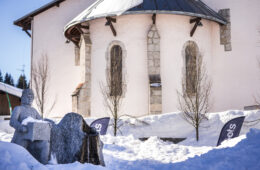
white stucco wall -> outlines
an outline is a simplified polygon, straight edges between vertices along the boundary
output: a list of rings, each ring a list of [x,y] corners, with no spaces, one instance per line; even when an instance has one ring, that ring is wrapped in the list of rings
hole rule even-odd
[[[198,27],[193,37],[190,37],[190,32],[194,24],[190,24],[189,21],[190,17],[181,16],[163,15],[159,15],[157,21],[158,29],[160,33],[161,37],[161,61],[162,85],[163,113],[168,112],[177,111],[178,109],[177,94],[176,90],[182,91],[181,83],[183,74],[185,70],[184,65],[184,54],[183,52],[185,43],[190,40],[195,42],[203,56],[204,61],[207,65],[208,71],[210,75],[211,61],[211,49],[212,51],[211,42],[211,21],[203,20],[202,19],[203,27]]]
[[[178,110],[176,90],[181,90],[181,81],[184,61],[182,52],[184,44],[189,40],[196,42],[202,54],[207,65],[208,72],[213,82],[212,93],[212,107],[211,111],[220,111],[230,109],[243,109],[244,106],[254,104],[253,94],[260,91],[259,86],[260,82],[259,75],[259,68],[257,64],[257,57],[260,57],[259,36],[256,29],[260,27],[259,0],[204,0],[204,2],[217,11],[224,8],[231,8],[232,52],[224,52],[224,46],[220,44],[219,25],[214,22],[202,19],[203,27],[198,27],[193,37],[190,37],[190,31],[194,25],[189,23],[190,17],[185,16],[161,14],[157,16],[157,26],[161,39],[161,67],[162,89],[162,106],[163,112],[172,112]],[[129,15],[117,17],[117,21],[114,25],[118,35],[114,37],[109,27],[105,25],[106,19],[99,19],[90,21],[90,30],[92,45],[91,68],[92,66],[91,95],[91,115],[96,117],[107,116],[107,111],[104,107],[103,102],[103,98],[100,88],[100,83],[105,83],[106,58],[106,54],[108,46],[112,41],[119,41],[124,44],[126,52],[125,62],[126,70],[126,79],[127,89],[122,107],[121,114],[130,114],[138,116],[148,114],[149,102],[148,98],[149,94],[147,63],[147,33],[152,23],[151,15],[140,14],[138,15]],[[81,82],[80,67],[74,65],[74,44],[65,44],[65,38],[63,34],[63,27],[86,7],[92,1],[78,0],[67,0],[58,7],[54,7],[38,15],[34,19],[34,37],[33,52],[34,60],[40,57],[42,53],[47,53],[50,59],[52,75],[51,82],[49,86],[52,97],[57,96],[57,103],[50,116],[62,115],[71,111],[71,95],[77,85]]]
[[[73,43],[66,44],[65,42],[66,40],[63,34],[63,30],[64,26],[83,10],[96,0],[67,0],[62,2],[59,7],[55,6],[46,11],[41,13],[34,17],[33,34],[33,56],[32,60],[35,61],[40,58],[42,54],[47,54],[49,57],[51,76],[50,83],[48,84],[49,92],[47,100],[52,101],[56,98],[56,104],[54,108],[49,115],[51,117],[58,116],[62,116],[67,113],[72,111],[72,100],[71,95],[72,93],[80,82],[80,67],[75,65],[74,47]],[[49,102],[47,108],[52,104]]]
[[[129,15],[117,17],[117,22],[114,26],[117,32],[117,36],[114,37],[109,27],[104,27],[105,19],[100,19],[90,22],[90,28],[92,44],[92,109],[92,115],[103,115],[107,112],[103,105],[103,98],[101,93],[99,84],[106,81],[105,77],[106,61],[105,57],[107,48],[110,42],[115,40],[123,42],[126,48],[127,54],[126,60],[127,84],[127,91],[124,100],[125,101],[122,108],[122,114],[128,114],[141,115],[148,114],[149,102],[149,92],[147,64],[147,33],[152,24],[151,15],[143,14],[138,15]],[[190,31],[194,25],[189,24],[190,17],[173,15],[166,15],[162,14],[157,16],[157,25],[161,40],[161,67],[162,89],[162,103],[163,113],[168,112],[177,111],[178,107],[176,92],[176,90],[181,91],[181,81],[183,69],[183,62],[184,60],[182,52],[185,43],[190,40],[196,42],[203,54],[209,68],[211,68],[212,51],[211,44],[212,22],[203,20],[203,27],[199,27],[193,37],[190,37]]]
[[[123,43],[126,49],[126,54],[125,61],[126,71],[125,80],[127,85],[126,89],[126,93],[124,97],[124,101],[122,105],[121,114],[128,114],[143,115],[148,114],[148,83],[147,60],[147,46],[146,41],[147,33],[151,23],[150,16],[146,15],[141,15],[137,17],[135,16],[122,16],[117,18],[117,22],[114,26],[117,32],[117,36],[115,38],[111,31],[110,27],[105,26],[105,19],[100,19],[90,22],[90,28],[92,44],[92,83],[91,96],[92,94],[91,107],[92,115],[103,116],[107,116],[106,110],[103,106],[103,97],[100,90],[100,83],[106,83],[105,73],[106,67],[106,54],[109,43],[115,40],[120,41]]]
[[[214,47],[212,53],[212,60],[213,66],[212,70],[213,78],[213,86],[214,106],[213,111],[219,111],[231,109],[243,109],[244,106],[253,105],[255,104],[254,97],[257,93],[259,94],[260,90],[259,86],[260,82],[259,74],[260,72],[257,60],[260,56],[260,34],[257,32],[260,28],[260,13],[259,8],[260,4],[260,0],[220,0],[216,1],[212,0],[203,0],[211,7],[218,12],[219,9],[230,8],[231,16],[231,32],[232,52],[224,52],[223,46],[217,46],[219,43],[219,31],[218,33],[219,26],[216,24],[212,24],[212,33],[217,32],[217,34],[212,34],[212,46]]]

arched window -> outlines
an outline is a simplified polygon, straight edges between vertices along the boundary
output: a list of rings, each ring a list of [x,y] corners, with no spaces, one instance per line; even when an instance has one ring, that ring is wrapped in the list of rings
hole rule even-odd
[[[185,48],[185,70],[186,76],[185,74],[186,82],[186,93],[189,95],[194,95],[192,94],[196,93],[197,83],[197,59],[198,49],[197,45],[193,42],[189,41],[186,47]]]
[[[118,45],[113,45],[110,52],[110,88],[110,95],[113,96],[121,96],[122,94],[122,48]]]

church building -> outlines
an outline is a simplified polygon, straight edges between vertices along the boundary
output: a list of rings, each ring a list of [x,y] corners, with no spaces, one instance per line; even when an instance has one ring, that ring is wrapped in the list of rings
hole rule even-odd
[[[52,106],[51,101],[55,100],[55,105],[48,117],[61,117],[70,112],[77,112],[86,117],[90,116],[97,117],[109,116],[109,111],[104,102],[104,89],[110,87],[110,95],[120,95],[122,99],[120,114],[139,116],[179,111],[177,92],[189,91],[190,75],[186,72],[201,54],[208,74],[212,84],[210,100],[212,106],[210,112],[221,111],[232,109],[242,109],[246,106],[251,106],[255,104],[255,97],[260,91],[260,68],[259,64],[260,58],[260,0],[254,0],[109,0],[54,0],[49,3],[15,21],[14,24],[22,28],[31,38],[31,71],[37,61],[41,61],[43,56],[48,56],[50,74],[48,88],[47,105]],[[187,89],[183,89],[182,82],[185,79]],[[32,89],[35,85],[31,81]]]

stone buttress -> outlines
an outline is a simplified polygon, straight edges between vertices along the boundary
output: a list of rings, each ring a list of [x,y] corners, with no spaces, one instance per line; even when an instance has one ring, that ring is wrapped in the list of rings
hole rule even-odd
[[[78,62],[81,70],[81,82],[73,93],[72,96],[72,111],[81,114],[83,117],[90,116],[91,110],[91,49],[92,45],[89,31],[87,31],[82,34],[81,35],[81,39],[79,45],[79,57],[80,61]]]

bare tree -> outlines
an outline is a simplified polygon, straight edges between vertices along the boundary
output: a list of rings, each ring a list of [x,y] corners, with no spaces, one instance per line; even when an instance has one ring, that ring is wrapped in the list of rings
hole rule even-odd
[[[147,126],[150,124],[145,121],[141,120],[140,120],[136,117],[131,115],[125,114],[119,114],[121,108],[123,97],[119,92],[125,93],[125,89],[123,89],[118,91],[118,88],[115,88],[117,92],[114,93],[119,95],[112,95],[113,93],[111,93],[111,89],[113,89],[111,81],[111,76],[108,76],[107,78],[107,82],[108,86],[103,83],[100,84],[100,87],[104,100],[105,109],[106,108],[108,109],[111,116],[112,116],[113,120],[111,124],[113,128],[113,133],[116,137],[119,131],[122,134],[121,130],[120,130],[122,126],[127,125],[133,126],[135,127],[139,125],[137,124]],[[131,123],[131,122],[127,120],[125,121],[121,118],[125,117],[135,119],[136,123]]]
[[[53,100],[55,101],[50,101],[50,99],[48,96],[48,85],[50,78],[49,64],[48,60],[48,56],[47,54],[43,54],[40,59],[36,62],[34,64],[32,70],[32,80],[33,84],[32,86],[35,94],[35,98],[37,106],[39,111],[42,116],[47,116],[48,114],[53,108],[56,102],[56,99]],[[47,103],[52,105],[48,108],[46,107]]]
[[[186,65],[186,72],[184,76],[183,77],[182,84],[182,88],[183,92],[181,92],[177,91],[178,101],[179,105],[179,109],[183,112],[183,118],[195,128],[196,132],[196,139],[198,142],[199,138],[199,128],[202,121],[203,120],[207,120],[207,113],[209,109],[210,105],[209,99],[211,91],[211,82],[208,77],[205,65],[203,63],[201,54],[199,54],[188,68]]]
[[[110,69],[106,69],[106,84],[102,83],[100,84],[100,88],[104,99],[104,103],[105,107],[109,110],[110,113],[113,118],[113,122],[112,127],[113,125],[114,136],[118,135],[117,134],[117,130],[123,125],[119,125],[119,118],[120,118],[119,114],[121,107],[122,103],[123,95],[124,94],[126,89],[123,86],[122,64],[122,51],[120,47],[118,46],[114,46],[111,50],[111,54]]]
[[[126,88],[123,83],[124,82],[125,82],[124,78],[127,75],[123,75],[122,55],[123,55],[121,47],[119,45],[115,45],[111,48],[110,55],[110,65],[108,69],[107,67],[106,74],[106,83],[101,82],[100,85],[101,92],[103,96],[104,100],[104,105],[105,107],[109,112],[113,119],[112,123],[114,136],[116,136],[118,131],[122,134],[120,128],[125,124],[133,126],[136,126],[136,124],[131,123],[120,118],[125,117],[126,117],[135,119],[137,124],[148,125],[150,125],[148,123],[142,120],[139,120],[137,117],[126,114],[120,114],[123,99],[126,92]]]

